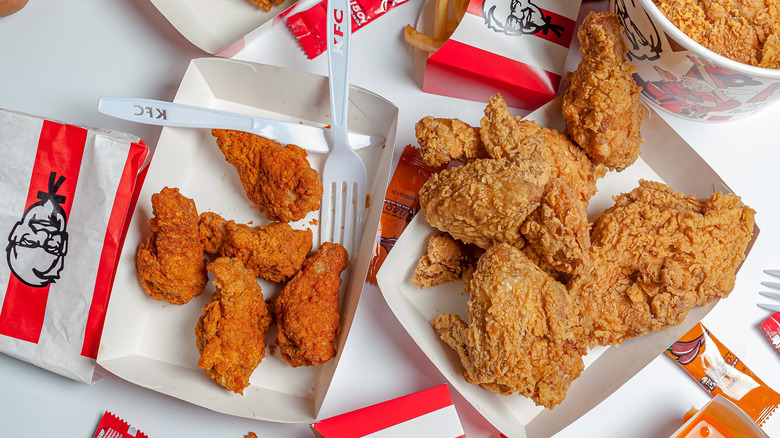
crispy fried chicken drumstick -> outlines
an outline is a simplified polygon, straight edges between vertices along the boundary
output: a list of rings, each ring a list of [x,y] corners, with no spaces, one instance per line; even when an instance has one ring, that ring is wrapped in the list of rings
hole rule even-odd
[[[208,270],[214,274],[215,278],[216,291],[205,306],[195,328],[196,344],[201,355],[198,365],[206,374],[228,390],[241,394],[249,384],[249,378],[265,356],[265,346],[264,339],[269,330],[271,319],[261,289],[254,275],[238,259],[221,257],[208,265]]]
[[[204,249],[198,235],[198,214],[193,200],[183,197],[177,188],[164,187],[160,192],[152,195],[151,199],[154,217],[149,222],[151,233],[137,248],[136,266],[140,282],[145,292],[152,298],[179,305],[189,302],[192,298],[201,294],[207,282],[206,265],[203,256]]]

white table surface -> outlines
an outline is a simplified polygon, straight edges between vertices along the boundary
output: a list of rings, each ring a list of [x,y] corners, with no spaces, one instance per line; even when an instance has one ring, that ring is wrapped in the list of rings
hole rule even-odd
[[[95,0],[48,1],[33,0],[18,14],[0,19],[0,107],[25,112],[70,123],[114,129],[135,134],[154,147],[161,128],[119,121],[97,113],[96,104],[100,96],[127,96],[172,100],[190,59],[209,56],[191,44],[147,1]],[[777,200],[780,183],[780,141],[777,134],[780,104],[744,121],[708,125],[664,117],[756,212],[760,235],[738,276],[735,289],[702,322],[768,385],[780,390],[780,357],[764,337],[758,325],[769,313],[756,307],[761,281],[770,280],[761,270],[780,266],[780,208]],[[152,437],[241,437],[253,430],[261,437],[311,437],[308,424],[277,424],[227,416],[130,384],[104,371],[104,379],[92,386],[78,383],[0,354],[0,435],[9,437],[44,436],[91,437],[104,410],[112,411]],[[319,418],[325,418],[447,382],[396,321],[376,287],[366,287],[340,363]],[[423,0],[410,0],[353,35],[352,83],[387,97],[401,109],[395,158],[406,144],[415,143],[413,124],[423,116],[456,117],[477,124],[485,104],[422,93],[415,79],[411,49],[403,42],[402,29],[408,23],[415,23]],[[708,395],[668,357],[659,356],[612,396],[558,434],[555,438],[591,436],[649,438],[669,436],[680,424],[684,413],[709,401]],[[308,61],[287,29],[277,26],[234,58],[328,74],[325,56]],[[498,437],[498,433],[461,397],[452,390],[458,412],[468,437]]]

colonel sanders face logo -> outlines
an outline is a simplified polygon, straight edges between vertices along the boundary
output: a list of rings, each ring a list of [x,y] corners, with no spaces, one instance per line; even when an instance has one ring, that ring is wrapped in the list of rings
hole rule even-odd
[[[528,0],[484,0],[482,14],[488,28],[510,35],[534,34],[541,32],[545,35],[551,31],[560,37],[564,28],[560,25],[552,23],[552,17],[545,14],[543,10]]]
[[[47,192],[39,191],[37,195],[39,201],[31,205],[25,212],[20,221],[15,224],[8,238],[9,243],[6,248],[8,265],[15,276],[23,283],[32,287],[43,287],[58,280],[64,264],[64,258],[67,252],[68,235],[66,229],[66,216],[61,204],[65,201],[65,197],[55,194],[65,179],[62,175],[55,181],[56,175],[53,171],[49,177],[49,186]]]

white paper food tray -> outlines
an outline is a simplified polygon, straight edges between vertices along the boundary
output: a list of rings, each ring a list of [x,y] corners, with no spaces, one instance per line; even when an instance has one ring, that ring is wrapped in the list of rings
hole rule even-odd
[[[217,411],[238,416],[281,422],[307,422],[315,419],[334,373],[354,315],[367,271],[390,171],[399,110],[384,98],[353,86],[350,90],[349,127],[352,131],[385,137],[387,144],[358,150],[372,178],[367,188],[371,201],[357,255],[352,259],[342,291],[341,324],[336,357],[321,366],[292,368],[269,348],[263,361],[253,374],[243,396],[222,388],[198,368],[199,354],[195,345],[194,327],[215,287],[210,282],[202,295],[181,306],[153,300],[145,294],[138,282],[135,261],[137,246],[149,233],[148,220],[152,217],[151,196],[166,186],[179,188],[183,195],[193,199],[199,212],[213,211],[237,222],[261,225],[269,222],[247,198],[235,170],[225,159],[208,129],[163,128],[125,240],[108,309],[97,362],[105,369],[130,382]],[[174,100],[180,103],[325,126],[329,122],[329,101],[327,77],[276,67],[216,58],[192,60]],[[319,245],[318,212],[311,212],[304,219],[290,224],[295,228],[311,228],[315,250]],[[265,298],[276,296],[282,285],[260,281]],[[323,154],[308,154],[312,166],[320,172],[327,156]],[[273,328],[265,343],[270,346],[276,338]]]
[[[226,57],[234,56],[251,41],[266,32],[286,10],[294,6],[297,0],[285,0],[281,5],[274,5],[269,12],[259,8],[249,0],[151,0],[151,2],[179,32],[193,44],[208,53]]]
[[[426,222],[421,211],[413,220],[400,237],[377,275],[378,285],[393,312],[415,341],[454,387],[492,424],[510,438],[530,437],[535,438],[548,437],[561,430],[604,400],[660,354],[706,315],[716,303],[693,309],[683,324],[666,330],[626,341],[618,347],[597,347],[584,357],[586,368],[580,377],[573,382],[563,403],[550,410],[535,405],[531,400],[518,395],[503,396],[467,382],[462,375],[463,367],[456,352],[441,341],[431,326],[432,319],[442,313],[457,313],[467,322],[466,303],[469,297],[462,292],[462,281],[421,289],[411,281],[418,260],[426,252],[428,236],[436,230]],[[613,205],[612,196],[629,191],[638,186],[638,179],[661,181],[686,194],[708,197],[715,191],[732,192],[709,166],[657,113],[644,105],[642,154],[637,162],[621,172],[610,172],[598,182],[598,192],[591,200],[588,211],[591,220],[605,209]],[[561,97],[525,117],[537,121],[540,125],[564,131],[565,126],[561,111]],[[757,236],[759,228],[755,228],[753,239]]]

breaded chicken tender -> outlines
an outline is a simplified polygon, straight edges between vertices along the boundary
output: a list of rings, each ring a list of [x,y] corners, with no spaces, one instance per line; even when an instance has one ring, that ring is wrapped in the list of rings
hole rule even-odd
[[[741,203],[739,196],[716,193],[705,199],[684,195],[659,182],[641,181],[639,186],[630,192],[615,197],[615,203],[595,220],[591,237],[590,255],[592,262],[590,267],[572,278],[568,286],[569,293],[578,300],[582,308],[582,323],[591,333],[593,344],[608,345],[680,324],[694,306],[708,305],[715,298],[728,296],[734,286],[737,268],[745,258],[745,252],[753,232],[755,211]]]
[[[522,245],[521,226],[526,217],[538,206],[548,177],[546,173],[523,162],[516,162],[505,159],[481,159],[464,165],[444,170],[434,175],[424,184],[419,193],[421,208],[429,224],[465,243],[474,244],[485,249],[498,241]]]
[[[415,134],[420,147],[421,155],[425,163],[431,166],[441,166],[455,160],[465,163],[481,158],[488,158],[487,152],[480,139],[479,128],[473,127],[458,119],[437,118],[425,116],[415,124]]]
[[[468,285],[470,297],[467,305],[468,323],[455,314],[441,314],[433,320],[433,326],[443,341],[457,352],[465,369],[463,374],[466,381],[506,395],[516,392],[549,409],[562,402],[572,381],[580,375],[584,368],[582,357],[586,350],[576,340],[582,336],[577,308],[563,285],[552,279],[516,248],[507,244],[496,244],[488,249],[480,259]]]
[[[275,303],[278,332],[276,343],[283,359],[293,367],[304,366],[315,366],[325,363],[336,354],[335,346],[336,336],[339,330],[339,291],[341,283],[341,273],[348,267],[348,252],[338,243],[324,242],[304,263],[303,268],[285,285]]]
[[[216,291],[205,306],[195,328],[197,348],[201,355],[198,365],[206,374],[228,390],[241,394],[249,384],[249,378],[265,356],[265,347],[264,338],[268,333],[271,322],[271,317],[266,306],[261,289],[254,275],[237,258],[220,257],[208,265],[207,269],[215,275]]]
[[[179,305],[189,302],[192,298],[201,294],[207,282],[206,264],[203,255],[204,250],[198,235],[198,215],[194,201],[181,195],[178,188],[164,187],[160,192],[152,195],[151,200],[154,216],[149,222],[151,233],[137,248],[136,266],[140,282],[145,292],[152,298]]]
[[[234,257],[240,259],[255,276],[272,282],[284,282],[300,270],[307,254],[311,251],[313,232],[309,229],[301,230],[292,228],[289,224],[276,222],[260,226],[250,226],[226,220],[216,213],[205,212],[200,215],[199,235],[206,252],[226,257]]]
[[[563,112],[568,132],[573,140],[589,155],[595,165],[603,164],[610,169],[621,170],[634,163],[640,154],[642,113],[639,103],[641,87],[637,85],[631,74],[637,69],[630,65],[626,56],[627,48],[621,37],[622,27],[616,14],[605,12],[597,13],[591,11],[577,31],[581,46],[582,58],[575,72],[567,76],[568,86],[563,98]]]
[[[217,144],[228,162],[236,168],[241,182],[250,200],[265,209],[266,217],[272,221],[288,222],[300,220],[309,212],[318,210],[323,193],[323,187],[317,171],[309,164],[306,151],[295,145],[290,144],[283,146],[275,141],[246,132],[215,129],[211,133],[216,139]]]
[[[436,233],[429,236],[427,251],[420,259],[414,272],[413,283],[421,288],[434,286],[458,280],[462,278],[465,270],[470,269],[471,259],[467,246],[446,233]]]

